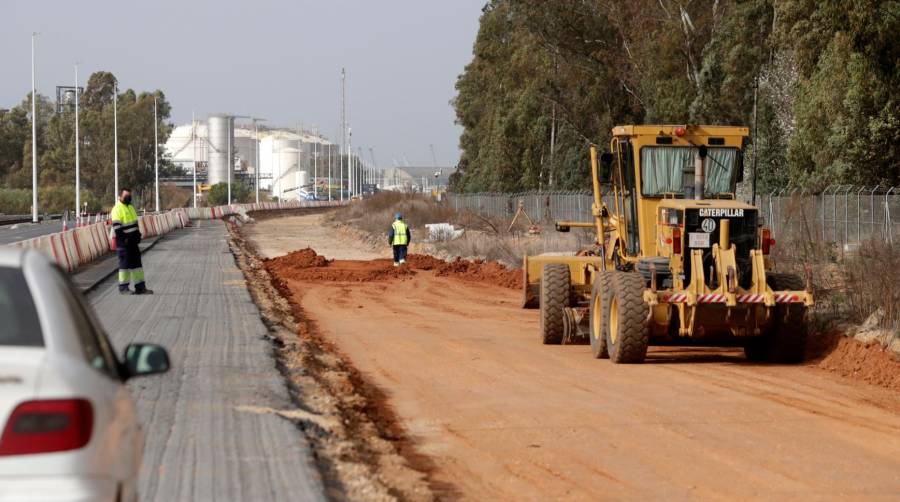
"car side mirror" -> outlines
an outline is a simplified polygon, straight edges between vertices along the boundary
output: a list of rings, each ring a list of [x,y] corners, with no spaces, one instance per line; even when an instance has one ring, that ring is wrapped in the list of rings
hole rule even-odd
[[[127,372],[126,379],[142,376],[164,373],[170,369],[170,361],[166,349],[159,345],[153,344],[134,343],[127,346],[125,350],[124,357],[125,368]]]
[[[608,183],[611,178],[613,156],[610,152],[606,152],[601,154],[598,175],[598,180],[602,183]]]

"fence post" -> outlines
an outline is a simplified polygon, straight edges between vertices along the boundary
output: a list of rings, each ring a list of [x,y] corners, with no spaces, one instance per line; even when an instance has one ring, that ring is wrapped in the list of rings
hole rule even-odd
[[[857,240],[856,242],[858,246],[861,242],[861,192],[865,190],[865,187],[861,187],[857,192],[857,220],[856,224],[857,230]]]
[[[874,208],[875,200],[874,195],[880,186],[879,183],[870,193],[870,232],[869,239],[874,238],[875,220],[875,213]]]
[[[885,195],[885,225],[887,233],[887,239],[890,244],[893,245],[892,234],[892,227],[889,202],[889,197],[893,191],[895,187],[891,187]]]
[[[827,192],[830,187],[830,185],[823,190],[821,198],[822,202],[821,219],[822,241],[824,242],[827,240],[826,231],[825,215],[826,211],[826,198]]]

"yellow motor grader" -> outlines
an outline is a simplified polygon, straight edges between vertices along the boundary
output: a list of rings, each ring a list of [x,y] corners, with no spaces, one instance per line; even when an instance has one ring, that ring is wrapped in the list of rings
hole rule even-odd
[[[771,272],[769,253],[774,241],[755,206],[736,200],[736,184],[743,179],[743,150],[749,133],[745,127],[674,125],[615,126],[608,152],[598,155],[597,147],[591,147],[591,170],[593,189],[592,222],[559,221],[555,224],[559,232],[578,227],[595,229],[597,239],[593,247],[572,256],[525,256],[523,267],[526,308],[540,307],[541,341],[546,344],[573,343],[588,338],[595,358],[610,358],[615,363],[643,363],[649,345],[742,346],[748,359],[795,363],[803,359],[806,330],[806,311],[814,302],[809,278]]]

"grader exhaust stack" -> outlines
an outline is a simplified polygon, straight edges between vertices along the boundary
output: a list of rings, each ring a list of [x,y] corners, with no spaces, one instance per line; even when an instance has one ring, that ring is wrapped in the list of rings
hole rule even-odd
[[[705,196],[705,165],[708,152],[706,146],[703,145],[698,148],[698,152],[695,159],[694,176],[694,200],[703,200]]]

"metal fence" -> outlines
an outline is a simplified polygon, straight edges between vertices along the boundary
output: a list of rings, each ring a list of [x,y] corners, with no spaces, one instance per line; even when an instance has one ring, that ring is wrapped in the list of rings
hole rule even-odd
[[[867,187],[841,185],[828,187],[819,193],[809,193],[802,189],[785,188],[758,195],[757,202],[762,216],[775,235],[789,234],[817,242],[853,245],[872,238],[882,239],[893,245],[894,234],[900,239],[900,187],[875,186]],[[591,221],[591,192],[576,191],[566,192],[546,192],[445,194],[446,201],[457,211],[472,211],[487,217],[510,219],[516,214],[519,201],[523,203],[526,212],[536,223],[549,224],[557,220]]]

